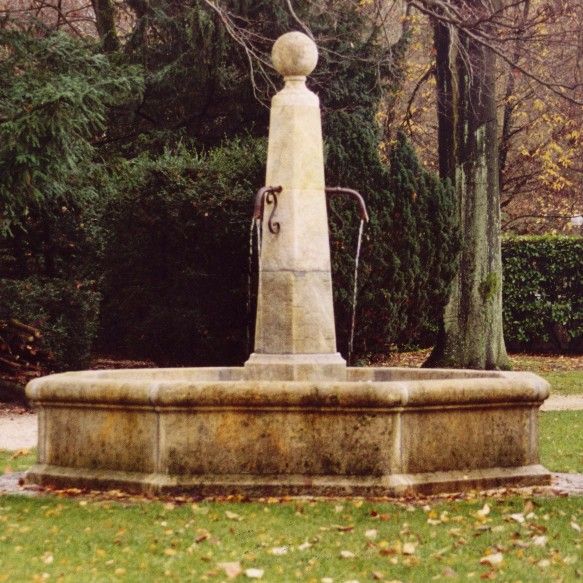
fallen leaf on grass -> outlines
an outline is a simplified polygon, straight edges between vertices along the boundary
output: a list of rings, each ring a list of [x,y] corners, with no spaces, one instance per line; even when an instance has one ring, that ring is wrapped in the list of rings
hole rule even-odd
[[[389,521],[390,519],[390,515],[385,513],[380,514],[375,510],[371,510],[370,514],[371,518],[376,519],[378,519],[382,521]]]
[[[355,555],[353,552],[346,550],[341,550],[340,553],[340,557],[346,559],[355,557]]]
[[[532,541],[535,546],[541,546],[541,547],[545,546],[548,540],[548,536],[536,536],[534,537],[533,537]]]
[[[490,512],[490,507],[487,503],[485,504],[484,504],[483,508],[477,511],[476,515],[478,519],[485,519],[485,518]]]
[[[523,524],[525,521],[525,517],[523,513],[515,513],[510,515],[510,518],[515,521],[519,523],[519,524]]]
[[[354,529],[354,525],[331,525],[333,526],[331,527],[340,532],[350,532]]]
[[[411,542],[407,542],[403,544],[402,549],[402,553],[405,555],[411,555],[415,554],[416,550],[416,544]]]
[[[312,544],[306,541],[298,546],[298,548],[301,552],[302,551],[306,550],[312,547]]]
[[[194,541],[198,544],[207,540],[210,538],[210,533],[204,529],[200,529],[198,532],[197,536]]]
[[[279,556],[284,555],[288,553],[289,547],[285,546],[281,546],[283,547],[273,547],[270,552],[274,555]]]
[[[238,521],[242,521],[244,519],[238,514],[230,511],[226,511],[225,514],[226,517],[230,520]]]
[[[263,577],[264,571],[263,569],[255,568],[250,568],[245,570],[245,576],[249,578],[257,579],[261,579]]]
[[[373,540],[377,538],[377,534],[378,534],[376,529],[369,529],[365,531],[365,537],[371,540]]]
[[[482,557],[480,560],[480,564],[486,564],[492,566],[499,566],[503,561],[504,557],[502,553],[498,552]]]
[[[581,529],[582,530],[579,524],[573,521],[570,524],[573,529],[580,533],[581,533]]]
[[[220,569],[224,571],[225,575],[230,579],[237,577],[242,571],[241,566],[239,562],[222,562],[217,565]]]

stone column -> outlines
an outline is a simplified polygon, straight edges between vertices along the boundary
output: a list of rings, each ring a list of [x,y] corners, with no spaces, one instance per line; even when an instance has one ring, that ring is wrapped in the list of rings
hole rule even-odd
[[[319,98],[305,86],[306,77],[316,66],[318,55],[315,43],[301,32],[290,32],[280,37],[273,46],[272,62],[285,81],[285,87],[272,98],[266,180],[266,185],[282,187],[274,217],[280,225],[279,233],[270,233],[267,222],[274,206],[266,204],[263,221],[263,237],[261,250],[255,342],[255,350],[245,365],[249,379],[305,380],[318,379],[345,380],[346,363],[337,351],[332,296],[331,268],[325,190],[323,152]]]

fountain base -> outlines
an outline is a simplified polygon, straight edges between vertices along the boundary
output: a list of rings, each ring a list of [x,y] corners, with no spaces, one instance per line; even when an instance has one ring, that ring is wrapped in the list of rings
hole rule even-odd
[[[245,365],[246,378],[252,380],[272,380],[319,381],[323,380],[334,381],[346,379],[346,362],[339,353],[313,354],[274,354],[252,353]]]
[[[446,492],[500,486],[549,484],[551,475],[538,462],[538,409],[548,394],[548,384],[534,374],[428,369],[347,368],[347,382],[247,380],[245,368],[193,369],[156,369],[76,372],[49,376],[30,382],[26,393],[39,412],[39,461],[26,475],[26,482],[43,485],[100,489],[118,488],[142,493],[188,493],[203,496],[239,494],[249,496],[310,495],[377,496]]]

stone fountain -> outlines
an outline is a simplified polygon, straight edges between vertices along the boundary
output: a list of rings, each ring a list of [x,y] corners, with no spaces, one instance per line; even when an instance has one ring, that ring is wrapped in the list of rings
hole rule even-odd
[[[415,492],[429,493],[506,485],[548,484],[551,475],[538,461],[538,409],[548,394],[548,383],[534,374],[488,371],[391,368],[350,368],[336,350],[319,100],[305,85],[306,76],[315,68],[318,54],[314,42],[300,32],[280,36],[273,48],[273,65],[285,78],[285,87],[272,98],[266,184],[257,197],[255,213],[264,227],[261,247],[255,349],[244,367],[147,369],[69,372],[30,381],[26,394],[39,413],[38,463],[27,472],[26,482],[60,487],[115,488],[148,493],[186,492],[198,495],[398,495]]]

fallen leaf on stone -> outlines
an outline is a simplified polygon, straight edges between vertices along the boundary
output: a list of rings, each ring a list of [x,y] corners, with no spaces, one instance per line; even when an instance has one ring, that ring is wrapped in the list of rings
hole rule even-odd
[[[222,570],[223,570],[226,575],[230,580],[238,576],[242,571],[241,566],[239,562],[223,562],[216,565]]]
[[[264,571],[263,569],[255,568],[249,568],[245,570],[245,576],[249,578],[256,579],[260,579],[263,577]]]
[[[498,552],[482,557],[480,560],[480,564],[486,564],[492,566],[498,566],[502,563],[504,558],[502,553]]]
[[[244,519],[238,514],[230,511],[226,511],[225,514],[226,517],[230,520],[240,521]]]
[[[376,529],[369,529],[365,531],[365,537],[371,540],[372,540],[376,539],[378,534]]]
[[[281,546],[283,547],[273,547],[270,552],[274,555],[279,556],[284,555],[288,553],[289,547],[285,546]]]
[[[352,552],[347,550],[344,550],[340,551],[340,557],[346,559],[355,557],[355,554]]]

